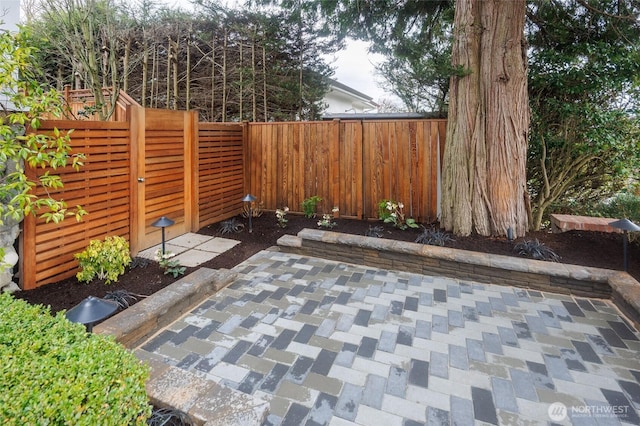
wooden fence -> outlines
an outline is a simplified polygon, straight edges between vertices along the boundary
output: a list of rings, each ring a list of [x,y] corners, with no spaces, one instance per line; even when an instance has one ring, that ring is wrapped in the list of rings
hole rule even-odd
[[[81,204],[89,213],[81,223],[69,218],[58,224],[45,222],[32,216],[25,217],[21,238],[20,271],[20,284],[24,290],[73,276],[78,264],[73,255],[85,249],[91,239],[101,239],[108,235],[120,235],[129,240],[131,229],[130,179],[131,163],[130,128],[128,122],[48,121],[43,123],[40,131],[49,132],[56,128],[63,129],[76,128],[71,135],[72,150],[86,155],[85,165],[78,173],[70,167],[54,171],[63,178],[64,190],[52,193],[54,197],[64,199],[70,208]],[[44,173],[42,169],[31,170],[32,175]],[[39,187],[37,195],[42,196],[44,191]]]
[[[52,196],[63,199],[71,207],[81,204],[89,213],[81,223],[69,218],[57,225],[32,216],[25,217],[20,243],[19,281],[22,289],[29,289],[74,276],[78,265],[73,255],[85,249],[91,239],[102,239],[108,235],[120,235],[128,240],[133,254],[159,243],[161,239],[161,230],[150,225],[163,214],[175,221],[175,225],[166,229],[167,239],[185,232],[196,231],[202,227],[238,214],[242,206],[241,198],[245,193],[243,168],[244,136],[242,124],[197,124],[195,112],[145,109],[131,105],[127,122],[65,121],[45,121],[40,130],[44,132],[73,129],[71,143],[73,151],[86,154],[85,165],[78,171],[68,168],[55,170],[66,185],[62,191],[52,192]],[[33,178],[44,171],[30,169]],[[45,195],[40,188],[36,194]]]
[[[292,211],[302,212],[301,204],[304,199],[316,195],[322,198],[318,213],[329,212],[335,206],[339,207],[340,216],[369,219],[378,217],[378,203],[385,198],[403,202],[407,216],[422,222],[432,222],[437,219],[438,211],[439,166],[444,147],[447,120],[353,121],[336,121],[329,122],[253,123],[249,125],[249,188],[268,211],[287,206]]]
[[[85,166],[77,172],[70,168],[56,170],[65,184],[64,190],[51,195],[65,200],[69,206],[81,205],[90,213],[79,223],[71,218],[59,224],[48,223],[30,216],[25,219],[22,232],[19,281],[24,290],[72,277],[78,266],[73,254],[83,251],[91,239],[102,239],[108,235],[120,235],[130,240],[132,254],[161,242],[161,232],[151,224],[162,215],[171,218],[177,224],[167,229],[167,239],[234,216],[241,212],[243,194],[250,193],[256,195],[266,211],[288,206],[293,212],[302,212],[301,203],[306,198],[316,195],[323,199],[318,212],[329,212],[334,205],[339,207],[341,216],[366,219],[378,217],[377,204],[381,199],[392,199],[404,202],[406,215],[422,222],[436,221],[438,210],[438,171],[444,143],[445,120],[296,122],[292,123],[197,123],[197,113],[147,109],[134,105],[128,107],[126,122],[66,121],[47,121],[41,129],[44,133],[58,129],[75,129],[71,136],[73,150],[86,154]],[[34,175],[43,171],[31,170]]]

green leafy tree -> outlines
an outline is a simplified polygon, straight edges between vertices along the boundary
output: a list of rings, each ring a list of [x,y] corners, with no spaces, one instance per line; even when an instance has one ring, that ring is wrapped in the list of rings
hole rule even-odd
[[[376,67],[379,76],[388,84],[389,90],[401,99],[406,109],[412,111],[445,113],[450,76],[459,72],[451,66],[451,33],[453,22],[453,0],[409,0],[401,2],[394,0],[380,0],[365,2],[344,0],[336,1],[264,0],[259,3],[278,3],[282,8],[291,9],[302,8],[318,22],[322,23],[322,30],[325,34],[341,39],[348,37],[371,41],[371,53],[379,53],[386,57],[384,61]]]
[[[318,119],[324,109],[322,99],[328,88],[326,79],[332,72],[322,55],[331,51],[335,42],[318,35],[314,21],[298,10],[229,9],[215,1],[194,1],[195,11],[189,12],[158,7],[148,0],[136,5],[124,5],[111,0],[43,0],[43,12],[34,16],[31,23],[47,41],[40,57],[45,69],[47,81],[61,89],[66,85],[79,89],[92,89],[101,119],[106,119],[111,114],[115,97],[105,98],[102,93],[102,87],[112,86],[116,95],[120,87],[144,107],[192,110],[198,108],[204,121],[260,121]]]
[[[103,121],[107,119],[114,113],[118,93],[121,88],[123,72],[120,64],[123,60],[123,41],[129,39],[123,28],[125,24],[130,22],[112,0],[42,0],[41,9],[37,19],[30,23],[36,30],[48,49],[41,56],[42,61],[52,67],[51,76],[78,89],[85,88],[90,89],[95,100],[95,110]],[[111,87],[113,95],[108,98],[102,90],[106,87]],[[66,79],[59,74],[67,74]]]
[[[637,176],[640,159],[640,118],[638,114],[640,73],[640,6],[633,2],[612,2],[604,0],[578,0],[564,2],[560,5],[541,1],[530,4],[528,9],[530,57],[529,86],[532,115],[527,168],[532,206],[532,228],[539,229],[544,222],[549,209],[556,205],[587,204],[609,197],[626,185],[633,176]]]
[[[19,222],[27,214],[39,214],[48,221],[60,222],[67,216],[74,216],[79,220],[86,212],[79,206],[71,210],[64,201],[50,196],[39,197],[35,195],[36,187],[43,188],[46,193],[64,187],[60,177],[50,171],[68,166],[78,169],[82,164],[83,154],[72,153],[69,135],[56,130],[51,134],[44,134],[36,132],[40,126],[40,117],[45,113],[55,115],[61,114],[61,98],[55,90],[43,88],[34,57],[34,43],[28,31],[21,27],[19,32],[14,34],[4,31],[0,32],[0,55],[3,59],[0,63],[0,96],[3,101],[0,117],[0,164],[4,165],[0,173],[0,225],[8,221]],[[30,178],[25,171],[26,167],[48,169],[36,179]]]

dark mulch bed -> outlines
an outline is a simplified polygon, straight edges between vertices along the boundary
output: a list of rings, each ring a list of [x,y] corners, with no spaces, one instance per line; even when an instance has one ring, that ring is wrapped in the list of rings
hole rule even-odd
[[[107,292],[121,290],[140,295],[150,295],[178,279],[164,274],[156,263],[152,262],[148,266],[130,269],[115,283],[106,286],[101,282],[79,283],[74,278],[29,291],[16,293],[16,296],[33,303],[50,305],[52,312],[71,308],[88,296],[104,297]],[[525,239],[532,240],[537,239],[561,257],[561,262],[603,268],[622,270],[623,266],[622,236],[618,234],[574,231],[560,234],[544,232],[534,232],[527,235]],[[297,234],[302,228],[315,228],[317,220],[289,214],[287,228],[278,227],[273,213],[266,212],[262,217],[253,219],[253,233],[248,233],[248,226],[240,233],[220,235],[218,224],[202,228],[199,233],[209,235],[216,235],[241,241],[237,246],[201,266],[212,268],[231,268],[259,251],[275,245],[279,237],[285,234]],[[513,249],[515,243],[523,241],[508,242],[505,238],[491,238],[476,236],[469,236],[447,243],[447,247],[512,256],[517,256]],[[333,229],[338,232],[365,235],[370,227],[382,223],[343,219],[337,219],[338,226]],[[384,224],[383,238],[407,241],[414,241],[420,231],[413,229],[402,231]],[[629,247],[629,271],[636,279],[640,279],[640,245],[632,243]],[[188,268],[185,274],[192,272],[195,268]],[[243,223],[247,224],[247,219],[241,219]]]

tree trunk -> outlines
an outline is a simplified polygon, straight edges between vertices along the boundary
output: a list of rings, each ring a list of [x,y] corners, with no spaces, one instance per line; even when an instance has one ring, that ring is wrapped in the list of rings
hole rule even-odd
[[[144,37],[143,44],[143,61],[142,65],[143,69],[142,73],[141,92],[141,97],[140,95],[142,107],[147,107],[147,88],[149,61],[149,48],[147,40],[146,34],[147,33],[143,32]]]
[[[211,108],[209,121],[215,121],[215,98],[216,94],[215,85],[215,78],[216,74],[215,69],[215,61],[216,57],[215,53],[216,39],[214,34],[212,41],[211,62]]]
[[[264,45],[262,48],[262,64],[263,86],[263,110],[264,122],[268,122],[268,113],[267,106],[268,108],[267,88],[267,84],[266,61],[266,53]]]
[[[185,93],[186,101],[185,99],[186,104],[185,107],[188,112],[191,108],[190,109],[191,101],[191,51],[192,39],[191,41],[192,33],[192,27],[190,24],[188,32],[188,36],[186,46],[186,76],[185,80],[186,86],[186,95]]]
[[[129,90],[129,71],[130,65],[131,43],[131,37],[127,36],[126,42],[124,48],[123,63],[122,67],[123,71],[123,79],[122,88],[125,93]]]
[[[244,62],[243,51],[243,44],[241,39],[239,46],[239,92],[238,96],[239,100],[238,99],[239,105],[239,113],[240,121],[243,121],[243,108],[244,106],[243,101],[244,97],[243,74],[244,65],[243,60]]]
[[[172,59],[172,79],[173,85],[172,108],[174,110],[178,110],[179,85],[178,84],[178,61],[179,43],[179,39],[175,42],[170,41],[174,48],[174,55]]]
[[[172,52],[172,46],[171,39],[172,38],[168,37],[167,48],[168,54],[166,66],[166,80],[165,109],[171,109],[170,97],[171,95],[170,88],[171,90],[171,74]]]
[[[460,0],[456,2],[452,64],[462,71],[451,78],[450,101],[442,177],[442,226],[457,235],[468,235],[473,232],[483,235],[505,236],[511,227],[515,236],[523,236],[529,227],[525,200],[526,192],[526,154],[529,119],[526,66],[526,45],[524,38],[525,0]]]
[[[228,32],[225,27],[224,36],[223,46],[222,69],[222,122],[226,122],[227,104],[227,56],[228,36]]]
[[[255,28],[252,35],[251,55],[252,83],[252,120],[254,123],[257,119],[257,107],[256,100],[257,102],[256,93],[257,89],[256,56],[256,33]]]

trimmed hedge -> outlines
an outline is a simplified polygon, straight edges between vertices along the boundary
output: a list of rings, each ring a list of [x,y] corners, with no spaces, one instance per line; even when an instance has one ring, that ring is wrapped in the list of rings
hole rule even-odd
[[[144,425],[152,410],[145,389],[145,382],[149,376],[149,369],[110,336],[88,334],[83,325],[69,322],[61,311],[55,317],[50,315],[49,308],[31,305],[4,292],[0,296],[0,418],[3,425],[47,424],[90,425]]]

